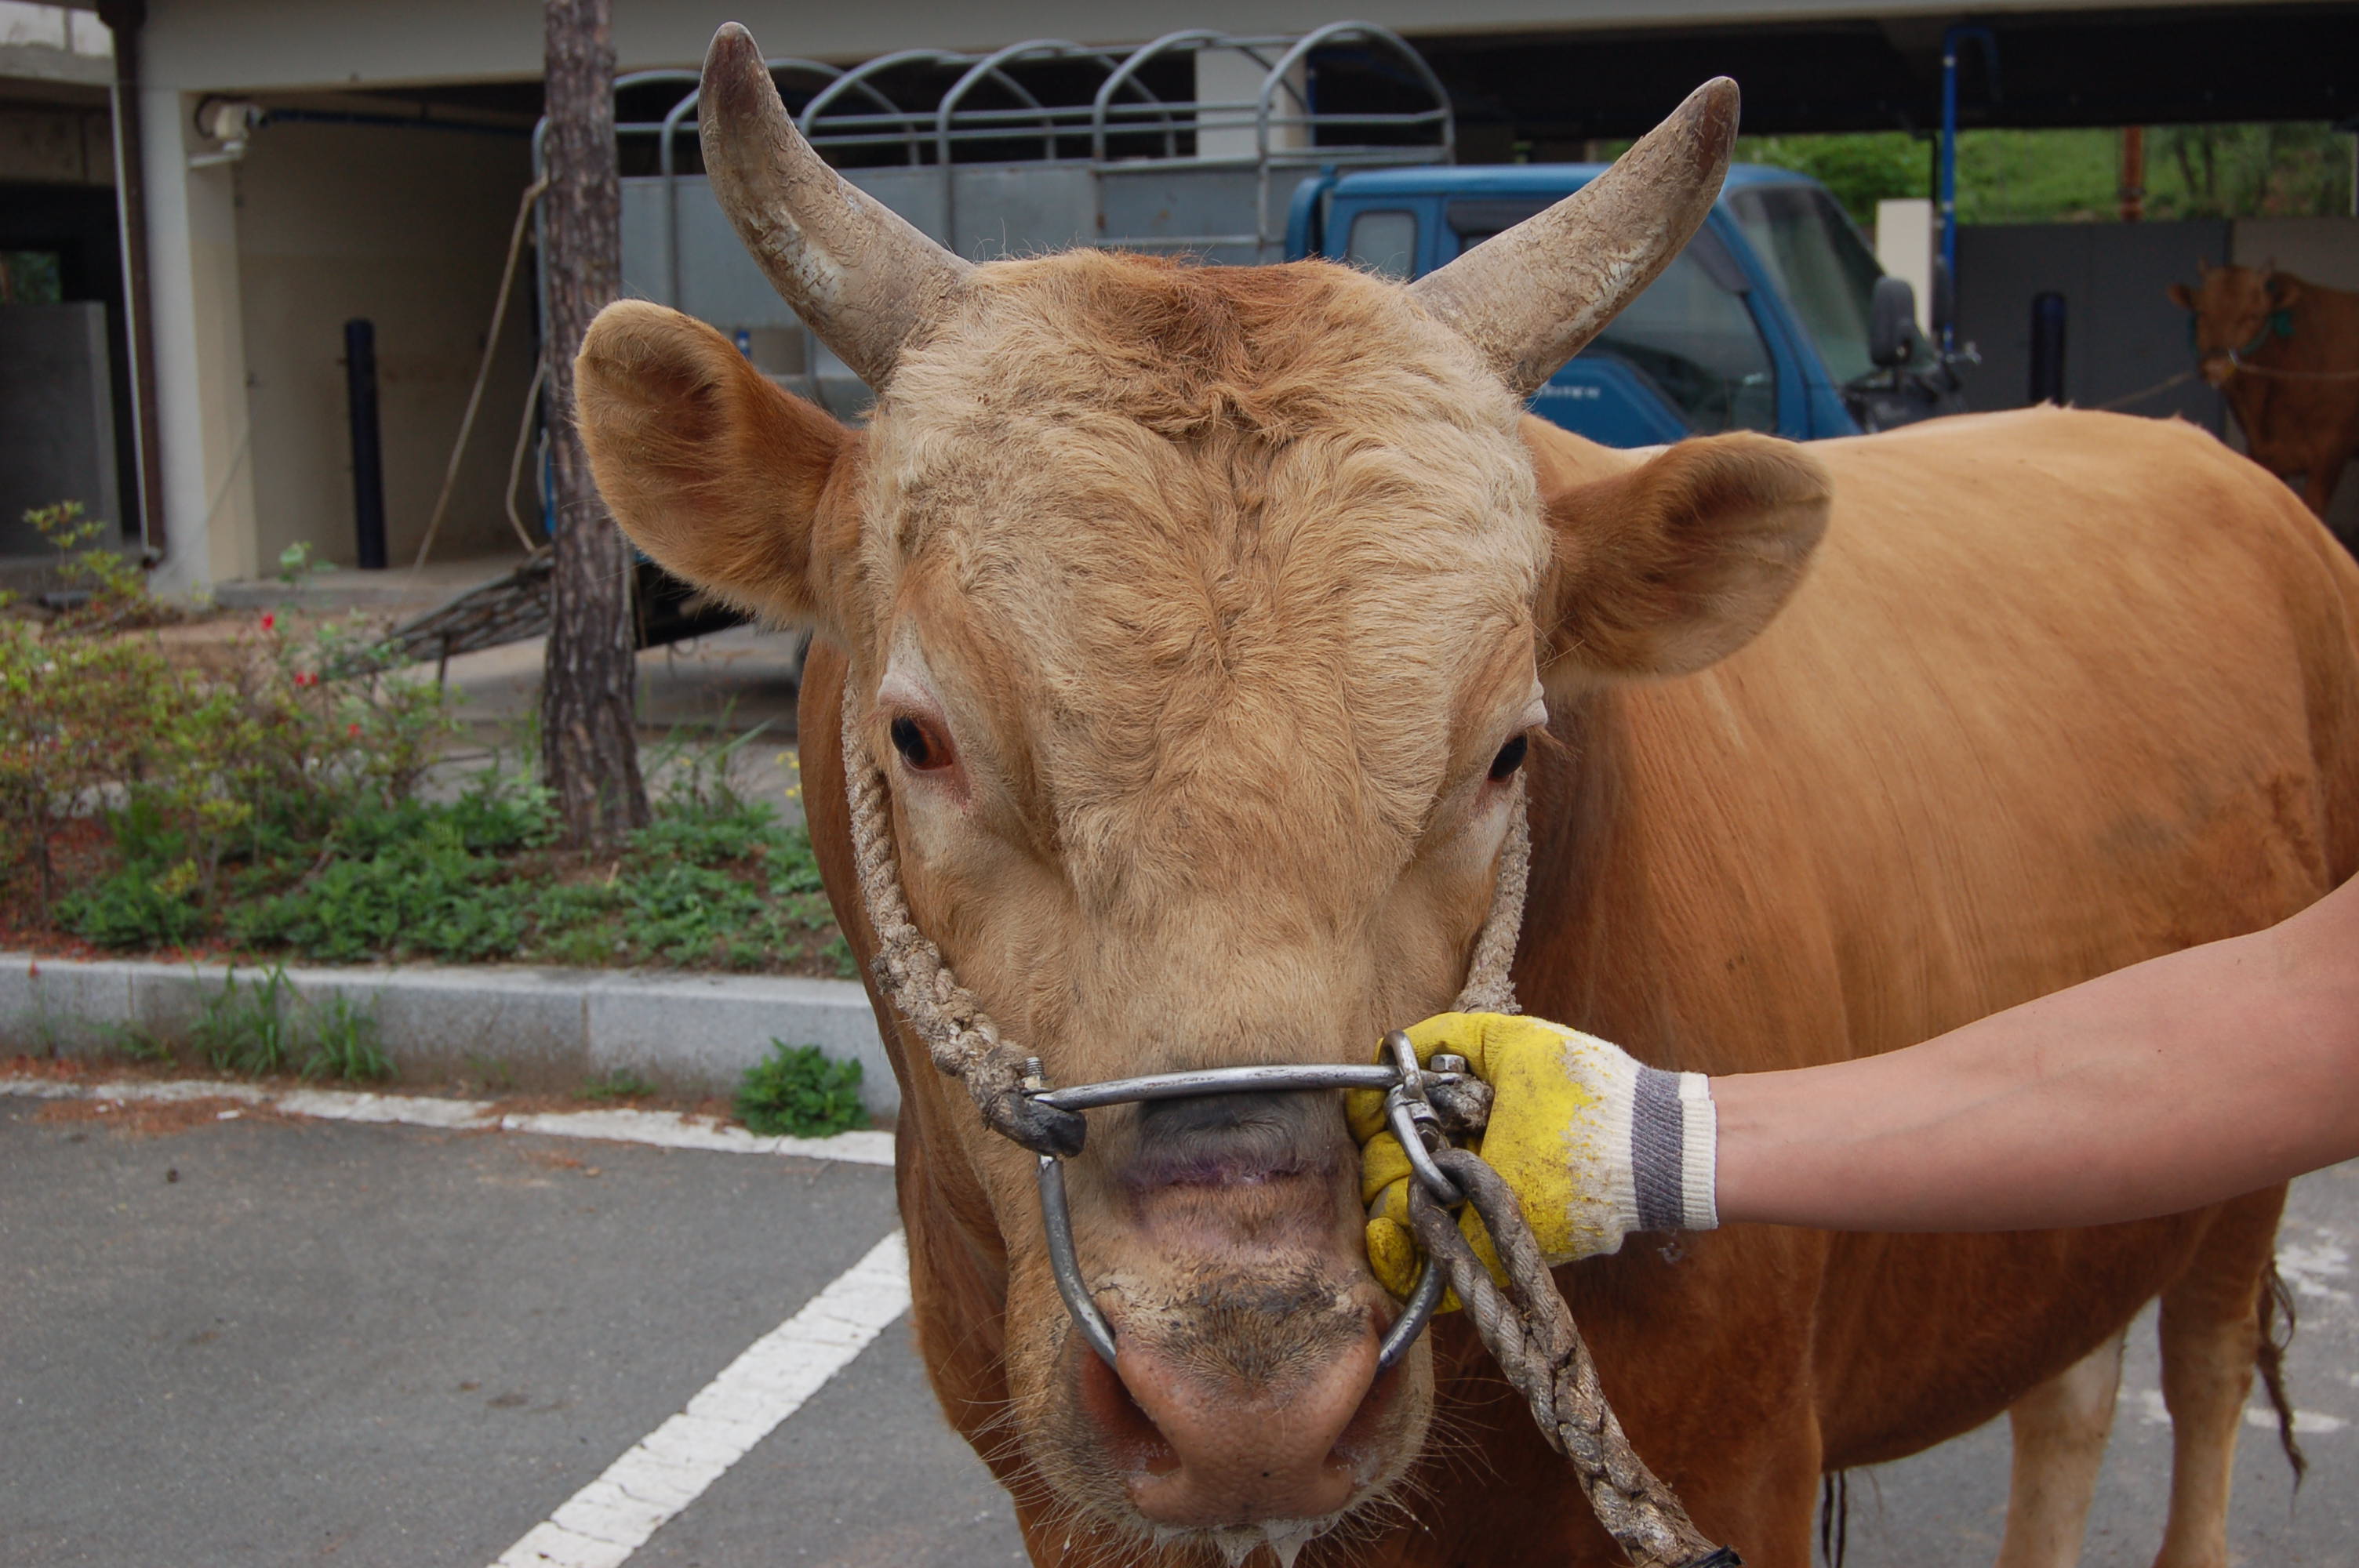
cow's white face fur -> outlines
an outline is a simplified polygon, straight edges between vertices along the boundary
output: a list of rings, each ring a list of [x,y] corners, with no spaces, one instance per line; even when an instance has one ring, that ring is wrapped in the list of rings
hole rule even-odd
[[[866,431],[847,434],[760,381],[716,333],[650,305],[614,306],[593,330],[579,366],[583,429],[605,494],[634,539],[675,572],[761,611],[817,623],[848,653],[846,697],[868,755],[885,773],[911,911],[1004,1029],[1065,1084],[1203,1065],[1367,1059],[1379,1034],[1449,1004],[1487,906],[1515,778],[1513,743],[1545,723],[1542,686],[1565,701],[1602,681],[1698,667],[1749,638],[1785,599],[1824,522],[1824,481],[1807,458],[1754,437],[1692,444],[1543,497],[1511,393],[1398,286],[1323,264],[1220,270],[1088,252],[980,268],[952,313],[910,347]],[[1284,1148],[1223,1153],[1200,1170],[1139,1135],[1135,1115],[1100,1111],[1070,1178],[1082,1260],[1119,1332],[1208,1381],[1277,1400],[1397,1309],[1363,1265],[1353,1152],[1338,1115],[1295,1128]],[[1039,1243],[1031,1159],[954,1108],[948,1118],[1007,1249],[1007,1424],[1054,1507],[1115,1530],[1145,1530],[1103,1411],[1093,1410]],[[1430,1404],[1424,1357],[1335,1446],[1354,1469],[1356,1508],[1384,1494],[1417,1456]]]

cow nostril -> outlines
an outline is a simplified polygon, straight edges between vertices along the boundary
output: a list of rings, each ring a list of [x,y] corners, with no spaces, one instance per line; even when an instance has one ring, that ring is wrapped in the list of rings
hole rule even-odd
[[[1191,1528],[1231,1528],[1269,1519],[1316,1519],[1347,1508],[1382,1465],[1385,1400],[1368,1404],[1375,1379],[1376,1339],[1369,1333],[1317,1366],[1295,1368],[1296,1376],[1275,1379],[1208,1376],[1198,1346],[1162,1347],[1125,1339],[1113,1380],[1132,1396],[1126,1401],[1109,1398],[1089,1406],[1113,1457],[1128,1469],[1127,1484],[1133,1507],[1152,1522]],[[1134,1413],[1150,1425],[1158,1439],[1149,1444],[1128,1423]],[[1151,1452],[1158,1463],[1142,1465],[1140,1457]],[[1102,1387],[1092,1380],[1084,1383],[1085,1396]]]
[[[1108,1449],[1124,1468],[1154,1476],[1168,1475],[1180,1467],[1180,1458],[1168,1439],[1141,1407],[1113,1368],[1084,1346],[1078,1375],[1081,1403],[1085,1414],[1096,1426]]]

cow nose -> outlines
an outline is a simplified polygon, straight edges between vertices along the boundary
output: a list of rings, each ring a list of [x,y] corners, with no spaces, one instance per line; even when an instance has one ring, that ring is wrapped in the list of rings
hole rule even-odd
[[[1315,1367],[1289,1369],[1283,1379],[1250,1383],[1189,1366],[1189,1357],[1125,1336],[1111,1368],[1093,1355],[1082,1355],[1082,1406],[1097,1422],[1123,1471],[1130,1499],[1140,1514],[1156,1524],[1185,1529],[1213,1529],[1321,1519],[1346,1509],[1367,1479],[1375,1455],[1363,1448],[1380,1424],[1398,1378],[1378,1375],[1376,1337],[1373,1330]]]

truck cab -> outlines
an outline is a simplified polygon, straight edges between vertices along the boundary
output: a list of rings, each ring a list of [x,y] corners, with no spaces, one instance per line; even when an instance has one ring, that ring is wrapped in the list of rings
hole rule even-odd
[[[1531,399],[1532,411],[1599,443],[1623,448],[1662,444],[1689,436],[1749,429],[1800,440],[1862,433],[1961,408],[1955,379],[1898,308],[1908,286],[1884,278],[1872,253],[1830,193],[1815,180],[1786,169],[1735,165],[1708,221],[1656,281]],[[1403,168],[1319,175],[1299,186],[1289,211],[1288,257],[1319,255],[1407,280],[1430,272],[1582,187],[1607,165]]]

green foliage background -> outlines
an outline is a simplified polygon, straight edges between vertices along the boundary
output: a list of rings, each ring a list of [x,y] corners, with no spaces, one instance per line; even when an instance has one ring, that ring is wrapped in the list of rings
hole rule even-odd
[[[2322,122],[2149,126],[2147,139],[2146,213],[2149,219],[2324,216],[2351,212],[2352,139]],[[2057,130],[1968,130],[1959,136],[1959,211],[1962,223],[2114,221],[2119,206],[2120,132],[2100,128]],[[1872,226],[1877,200],[1931,195],[1935,142],[1907,132],[1886,132],[1741,138],[1737,159],[1806,172],[1825,183],[1862,227]]]
[[[592,859],[556,849],[559,826],[549,792],[533,777],[488,765],[471,775],[434,777],[437,753],[458,727],[450,695],[421,671],[388,672],[389,655],[352,627],[332,623],[300,633],[266,612],[234,649],[233,667],[213,673],[175,659],[140,630],[166,618],[136,566],[92,543],[104,530],[69,503],[32,516],[60,553],[60,575],[86,591],[81,609],[53,617],[28,614],[0,594],[0,914],[115,950],[147,951],[193,946],[329,962],[420,959],[851,972],[850,955],[832,918],[806,829],[732,785],[732,760],[758,730],[710,752],[669,741],[654,765],[670,775],[650,822],[614,855]]]

